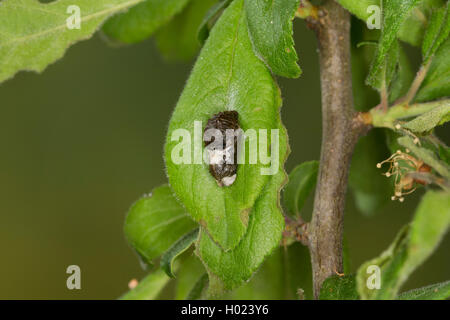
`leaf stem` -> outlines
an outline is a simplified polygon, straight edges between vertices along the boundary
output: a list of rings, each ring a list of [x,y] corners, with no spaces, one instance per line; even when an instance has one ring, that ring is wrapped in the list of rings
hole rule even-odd
[[[319,297],[320,289],[324,280],[338,272],[343,273],[342,249],[343,229],[343,215],[347,185],[348,171],[353,151],[359,136],[368,130],[367,121],[354,111],[353,104],[350,55],[350,16],[348,12],[333,0],[327,0],[320,9],[323,13],[318,22],[309,26],[315,30],[318,39],[322,98],[322,141],[319,173],[314,202],[313,217],[309,227],[309,246],[311,254],[315,298]]]
[[[408,92],[404,98],[402,98],[400,102],[408,104],[413,100],[417,93],[429,69],[431,62],[432,59],[428,59],[430,60],[424,65],[422,65],[417,73],[415,78]]]

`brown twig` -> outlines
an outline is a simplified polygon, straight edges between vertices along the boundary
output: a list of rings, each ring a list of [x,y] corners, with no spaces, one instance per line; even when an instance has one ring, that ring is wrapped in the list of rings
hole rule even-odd
[[[350,14],[333,0],[327,0],[319,11],[319,18],[316,23],[310,23],[310,27],[316,31],[319,48],[322,101],[322,141],[319,173],[315,196],[313,215],[309,228],[309,244],[312,262],[314,287],[314,294],[317,299],[323,280],[337,272],[342,273],[343,269],[342,254],[343,217],[349,165],[356,142],[361,134],[368,130],[367,119],[354,112],[352,92],[350,56]]]

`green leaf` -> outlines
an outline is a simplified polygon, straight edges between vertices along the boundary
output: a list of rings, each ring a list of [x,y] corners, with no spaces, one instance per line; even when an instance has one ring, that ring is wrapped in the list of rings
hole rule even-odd
[[[170,184],[178,197],[194,220],[198,221],[211,238],[225,251],[236,247],[246,233],[249,219],[258,199],[268,192],[267,185],[271,184],[273,189],[279,189],[283,179],[275,185],[270,183],[273,178],[270,174],[276,171],[284,177],[283,165],[287,148],[287,139],[280,120],[279,111],[280,102],[279,90],[268,69],[254,54],[248,34],[242,0],[232,2],[216,24],[202,50],[170,121],[165,150],[165,158]],[[250,128],[256,131],[259,140],[264,139],[260,129],[267,130],[267,137],[272,136],[272,130],[279,130],[279,157],[275,154],[278,150],[274,148],[272,169],[271,163],[265,164],[258,160],[256,164],[249,163],[248,159],[250,146],[245,148],[245,164],[238,164],[236,181],[229,187],[219,187],[209,170],[208,165],[202,161],[202,136],[204,131],[200,128],[194,129],[194,123],[199,121],[203,127],[213,115],[226,110],[238,111],[240,127],[246,133]],[[179,163],[173,158],[179,154],[180,143],[177,139],[178,128],[183,133],[182,142],[194,140],[187,151],[183,153],[183,157],[187,157],[186,163]],[[271,139],[275,148],[276,143],[274,134]],[[270,223],[278,229],[281,225]],[[280,214],[278,209],[274,214]]]
[[[162,270],[164,270],[169,277],[175,278],[175,275],[173,273],[173,263],[176,258],[181,254],[187,250],[198,237],[199,229],[196,229],[183,236],[168,249],[161,257],[160,266]]]
[[[420,159],[439,173],[442,177],[450,178],[450,167],[444,162],[438,159],[438,158],[431,150],[417,146],[409,136],[405,136],[398,139],[399,144],[408,149],[413,153]]]
[[[191,0],[183,11],[174,17],[171,22],[161,28],[155,35],[158,48],[168,60],[188,60],[195,56],[200,47],[200,44],[197,37],[197,33],[204,16],[213,4],[216,3],[216,0]]]
[[[402,125],[405,128],[413,132],[418,133],[425,133],[430,131],[437,126],[441,125],[450,120],[450,101],[443,101],[442,105],[439,106],[429,111]]]
[[[358,291],[362,299],[394,299],[402,285],[416,268],[422,264],[435,250],[446,232],[450,224],[450,193],[446,192],[428,191],[423,197],[416,211],[413,221],[409,227],[403,228],[392,245],[378,257],[363,264],[359,269],[357,273],[357,285]],[[381,273],[381,284],[380,289],[369,289],[367,285],[368,277],[372,275],[367,273],[368,267],[372,265],[379,266]]]
[[[126,219],[124,228],[126,237],[132,246],[147,263],[151,263],[153,259],[158,257],[164,252],[183,235],[194,229],[196,225],[186,214],[184,209],[177,201],[173,195],[171,190],[166,184],[153,190],[152,194],[144,197],[137,201],[130,209]]]
[[[431,20],[434,14],[434,10],[442,6],[444,2],[443,0],[421,0],[414,9],[412,9],[407,19],[402,24],[398,33],[398,38],[403,41],[408,43],[419,48],[422,43],[424,36],[425,31]]]
[[[439,48],[444,41],[448,38],[450,31],[450,24],[449,7],[448,2],[446,5],[439,9],[434,12],[431,19],[428,27],[425,34],[423,43],[422,47],[423,61],[424,66]]]
[[[396,1],[382,1],[383,13],[381,35],[376,53],[367,79],[367,83],[376,88],[380,89],[381,86],[380,81],[381,78],[385,79],[386,85],[387,87],[392,78],[394,70],[393,66],[395,66],[398,55],[397,49],[395,47],[398,45],[396,39],[401,25],[408,16],[408,14],[412,8],[417,5],[418,0],[400,0]]]
[[[444,300],[450,298],[450,280],[445,282],[439,283],[401,293],[396,299],[403,300]]]
[[[3,0],[0,6],[0,83],[12,77],[18,72],[24,70],[41,72],[50,64],[61,58],[68,47],[79,41],[90,38],[103,22],[107,18],[113,14],[141,2],[143,0],[100,0],[96,1],[86,0],[61,0],[45,4],[35,0]],[[81,9],[80,24],[80,29],[69,29],[67,20],[73,16],[74,12],[68,10],[71,5],[77,5]]]
[[[226,7],[230,4],[232,0],[221,0],[213,6],[206,14],[202,22],[199,27],[197,36],[200,43],[203,44],[209,36],[211,30],[218,18]]]
[[[126,12],[111,17],[104,25],[102,30],[110,41],[127,44],[136,43],[144,40],[151,36],[157,29],[168,22],[185,7],[189,0],[145,0],[145,1],[133,7]]]
[[[367,216],[370,216],[382,208],[386,203],[390,201],[391,186],[388,180],[380,174],[379,169],[376,168],[376,164],[389,156],[389,152],[385,146],[385,136],[382,131],[377,130],[373,130],[360,139],[356,145],[352,159],[349,176],[349,185],[354,195],[356,205],[360,212]]]
[[[393,103],[398,99],[406,95],[414,79],[415,75],[412,69],[410,62],[406,53],[404,49],[400,45],[399,49],[399,53],[398,68],[396,76],[394,77],[390,86],[389,94],[390,94],[389,98],[389,102]]]
[[[446,163],[446,164],[450,166],[450,148],[445,146],[439,145],[439,155],[440,159]]]
[[[448,53],[450,50],[450,38],[448,38],[438,49],[432,60],[428,71],[419,91],[416,96],[415,100],[420,102],[425,101],[429,101],[443,97],[447,97],[450,96],[450,57]]]
[[[140,281],[138,285],[133,289],[123,295],[118,299],[125,300],[153,300],[157,298],[161,291],[166,285],[170,280],[163,270],[158,269],[150,274]]]
[[[440,7],[444,1],[440,0],[421,0],[416,6],[408,15],[408,16],[401,25],[397,35],[399,39],[415,46],[419,46],[422,42],[425,27],[428,25],[430,16],[432,16],[432,9]],[[381,7],[380,0],[337,0],[341,5],[357,17],[365,22],[376,12],[368,10],[369,6],[375,5]]]
[[[298,57],[294,47],[292,19],[294,19],[295,13],[299,6],[299,0],[245,0],[245,7],[250,35],[255,51],[262,60],[267,64],[274,74],[290,78],[296,78],[300,76],[301,70],[297,63]]]
[[[288,213],[294,216],[299,216],[305,202],[308,196],[315,187],[317,181],[317,177],[319,165],[319,161],[309,161],[301,164],[294,168],[289,175],[289,182],[285,187],[283,193],[283,203]]]
[[[221,249],[203,230],[200,235],[200,239],[197,248],[198,254],[204,263],[210,274],[210,287],[212,295],[216,295],[221,294],[220,289],[225,290],[230,290],[235,288],[240,285],[245,281],[249,279],[263,261],[265,257],[271,253],[281,240],[281,235],[284,228],[284,220],[278,204],[279,188],[285,179],[285,175],[281,170],[278,174],[272,177],[269,184],[265,186],[264,190],[255,204],[250,215],[250,219],[247,232],[236,248],[226,252]]]
[[[322,286],[319,297],[320,300],[359,300],[359,296],[356,287],[356,282],[355,275],[350,275],[340,276],[336,275],[330,277],[325,280]]]

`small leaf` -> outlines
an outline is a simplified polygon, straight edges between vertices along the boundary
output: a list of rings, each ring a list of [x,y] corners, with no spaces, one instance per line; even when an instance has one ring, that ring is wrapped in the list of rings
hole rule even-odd
[[[76,42],[90,38],[107,17],[137,4],[143,0],[62,0],[44,4],[34,0],[3,0],[0,5],[0,83],[12,77],[18,72],[24,70],[41,72],[50,64],[62,58],[67,48]],[[72,22],[76,22],[74,15],[74,11],[67,10],[77,8],[72,6],[77,6],[80,10],[80,28],[69,29],[68,25],[72,26]]]
[[[292,19],[294,19],[295,13],[299,6],[299,0],[245,0],[245,7],[250,35],[255,51],[262,60],[267,64],[274,74],[290,78],[296,78],[300,76],[301,70],[297,63],[298,57],[294,47]]]
[[[204,16],[209,9],[217,0],[191,0],[183,11],[177,15],[166,25],[159,30],[155,34],[157,46],[167,60],[188,60],[195,56],[200,47],[197,36],[197,32]]]
[[[428,71],[419,91],[416,96],[415,100],[419,102],[435,100],[442,97],[446,97],[450,96],[450,55],[447,53],[450,52],[450,38],[446,38],[448,39],[439,47],[432,60]]]
[[[157,298],[161,291],[166,285],[170,280],[163,270],[158,269],[150,274],[140,281],[138,285],[133,289],[123,295],[118,299],[123,300],[153,300]]]
[[[177,201],[174,197],[170,188],[166,185],[157,188],[153,190],[152,195],[143,197],[134,204],[130,209],[126,219],[124,228],[126,237],[132,246],[145,261],[150,264],[152,260],[158,257],[164,252],[184,234],[194,229],[196,225],[186,214],[184,209]]]
[[[439,9],[434,12],[431,19],[428,27],[425,34],[423,43],[422,47],[423,61],[424,66],[439,48],[444,41],[448,38],[450,31],[450,20],[449,7],[448,2],[446,5]]]
[[[203,44],[209,36],[211,30],[214,24],[225,8],[230,4],[232,0],[221,0],[213,6],[206,14],[202,22],[199,27],[197,36],[200,43]]]
[[[378,47],[367,79],[367,83],[380,90],[380,79],[382,78],[386,79],[386,86],[388,86],[393,74],[393,70],[392,66],[396,64],[395,57],[398,57],[398,53],[395,47],[397,44],[396,38],[401,25],[404,22],[412,8],[416,6],[419,1],[417,0],[400,0],[396,1],[383,1],[382,4],[383,14],[381,34]]]
[[[317,177],[319,166],[319,161],[309,161],[301,164],[294,168],[289,175],[289,182],[285,187],[283,193],[283,204],[289,214],[299,216],[301,210],[308,196],[315,187],[317,181]]]
[[[416,211],[413,221],[409,227],[403,228],[392,245],[384,252],[380,256],[365,263],[360,267],[357,273],[357,285],[358,291],[362,299],[394,299],[403,283],[407,280],[411,273],[419,266],[434,252],[447,230],[450,224],[450,193],[446,192],[428,191],[423,197]],[[373,275],[367,273],[368,267],[373,265],[378,266],[381,272],[381,284],[380,289],[370,289],[367,285],[368,278]]]
[[[198,237],[199,229],[196,229],[183,236],[168,249],[161,257],[160,266],[162,270],[164,270],[169,277],[175,278],[175,275],[173,273],[173,263],[176,258],[181,254],[187,250]]]
[[[439,283],[401,293],[396,299],[403,300],[444,300],[450,298],[450,280],[445,282]]]
[[[405,136],[398,139],[399,144],[406,148],[407,148],[425,163],[437,171],[442,177],[450,178],[450,167],[444,162],[438,159],[438,158],[431,150],[417,146],[410,137]]]
[[[428,132],[432,130],[437,126],[441,125],[450,120],[450,100],[444,100],[442,104],[431,110],[402,125],[405,128],[415,133],[424,133]]]
[[[320,291],[319,300],[359,300],[359,296],[356,287],[356,282],[355,275],[350,275],[340,276],[336,275],[330,277],[325,280]]]
[[[116,42],[127,44],[136,43],[144,40],[151,36],[158,28],[165,24],[184,8],[189,0],[145,0],[145,1],[133,7],[126,12],[111,17],[104,25],[102,30],[109,40]]]
[[[278,88],[266,66],[255,55],[249,38],[242,0],[235,0],[224,12],[216,24],[202,50],[170,121],[165,148],[165,160],[170,183],[178,198],[182,201],[191,217],[200,223],[210,237],[219,245],[221,250],[230,250],[237,246],[246,232],[249,219],[257,200],[262,196],[264,188],[269,184],[275,171],[282,172],[287,146],[287,140],[279,115],[280,100]],[[202,159],[203,144],[202,139],[204,126],[213,115],[226,110],[238,111],[240,128],[245,132],[252,128],[256,134],[256,141],[264,139],[260,132],[267,132],[267,138],[278,139],[279,149],[271,155],[274,161],[264,164],[258,160],[253,164],[248,162],[250,146],[245,148],[245,163],[238,164],[236,181],[230,186],[220,187],[209,171],[209,167]],[[183,156],[187,161],[176,161],[180,144],[185,146],[189,144],[192,138],[193,142]],[[184,134],[181,142],[174,137],[180,131]],[[279,188],[283,179],[278,186],[273,185],[274,190]],[[196,124],[201,123],[195,130]]]

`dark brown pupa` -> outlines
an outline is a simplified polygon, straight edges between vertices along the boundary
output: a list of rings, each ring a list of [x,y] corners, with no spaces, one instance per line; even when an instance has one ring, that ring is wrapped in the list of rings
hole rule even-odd
[[[239,116],[237,111],[223,111],[212,116],[208,121],[204,130],[205,134],[208,129],[215,129],[220,130],[223,138],[221,146],[214,148],[208,148],[215,140],[214,136],[211,137],[211,140],[207,141],[204,134],[204,139],[205,146],[209,154],[210,159],[213,158],[220,159],[215,163],[210,163],[209,170],[212,176],[213,176],[220,187],[229,186],[233,184],[236,178],[237,170],[237,142],[238,138],[237,135],[233,135],[232,139],[234,140],[232,144],[233,148],[232,152],[232,156],[234,160],[232,163],[226,161],[226,150],[227,141],[226,132],[227,129],[240,130],[238,119]]]

